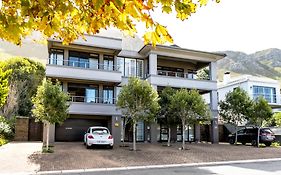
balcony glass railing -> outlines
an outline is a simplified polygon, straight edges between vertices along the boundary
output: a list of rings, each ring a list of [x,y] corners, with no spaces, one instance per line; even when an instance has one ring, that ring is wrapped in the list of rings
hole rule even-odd
[[[96,69],[112,71],[117,71],[119,70],[119,66],[118,65],[108,64],[100,64],[89,61],[85,61],[69,60],[65,60],[49,59],[49,64],[56,65],[67,66],[72,67],[76,67],[88,69]]]
[[[265,98],[268,102],[269,103],[277,103],[277,95],[276,94],[272,94],[260,93],[253,93],[252,96],[253,94],[253,99],[256,99],[261,96]]]
[[[159,70],[157,71],[158,75],[164,76],[177,77],[191,79],[197,79],[196,74],[192,73],[175,72],[174,71]]]
[[[91,103],[107,104],[115,104],[116,100],[115,98],[105,98],[97,97],[81,96],[71,96],[70,101],[73,102]]]

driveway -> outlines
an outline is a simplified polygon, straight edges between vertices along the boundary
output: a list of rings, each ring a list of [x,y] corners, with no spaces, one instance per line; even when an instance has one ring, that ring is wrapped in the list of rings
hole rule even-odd
[[[268,147],[264,148],[257,148],[250,146],[245,146],[241,145],[235,146],[227,144],[217,144],[197,143],[187,144],[188,150],[183,151],[179,150],[180,144],[175,144],[171,147],[167,147],[160,144],[144,144],[140,143],[136,145],[139,151],[130,151],[128,147],[121,147],[115,146],[113,150],[103,149],[100,148],[87,150],[82,143],[54,143],[54,153],[50,154],[34,154],[30,157],[32,162],[40,165],[40,171],[62,170],[75,169],[104,168],[118,167],[137,166],[171,164],[194,163],[237,160],[257,159],[270,158],[281,158],[281,148]]]
[[[7,144],[0,147],[0,174],[28,174],[32,173],[36,171],[40,168],[40,165],[36,165],[34,162],[30,162],[29,156],[30,156],[36,153],[38,154],[41,151],[42,147],[42,143],[40,142],[11,142]]]

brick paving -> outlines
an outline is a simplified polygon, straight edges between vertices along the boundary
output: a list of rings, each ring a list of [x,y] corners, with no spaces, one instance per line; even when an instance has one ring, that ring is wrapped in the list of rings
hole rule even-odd
[[[189,163],[211,162],[216,161],[243,160],[250,159],[273,158],[281,158],[281,148],[268,147],[264,148],[256,148],[251,146],[222,144],[216,144],[214,145],[206,143],[197,143],[187,144],[188,150],[179,151],[180,144],[178,143],[173,144],[172,147],[167,147],[162,144],[147,144],[141,143],[137,144],[138,152],[130,151],[130,147],[121,147],[115,146],[113,150],[111,150],[104,148],[96,148],[88,150],[85,147],[82,143],[76,143],[54,143],[54,153],[49,154],[35,153],[29,157],[30,161],[40,165],[40,171],[61,170],[71,169],[102,168],[116,167],[133,166],[155,165],[166,164]]]

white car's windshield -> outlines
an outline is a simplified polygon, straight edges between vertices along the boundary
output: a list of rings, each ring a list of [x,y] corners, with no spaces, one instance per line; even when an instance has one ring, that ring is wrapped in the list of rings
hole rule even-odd
[[[107,129],[99,128],[94,128],[93,130],[92,128],[92,133],[95,134],[100,134],[98,135],[107,134],[109,133]]]

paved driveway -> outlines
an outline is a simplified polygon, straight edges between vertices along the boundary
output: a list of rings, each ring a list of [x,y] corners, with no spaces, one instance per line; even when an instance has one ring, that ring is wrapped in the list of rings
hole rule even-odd
[[[30,162],[29,156],[36,153],[40,152],[42,148],[42,143],[40,142],[11,142],[7,144],[0,147],[0,174],[28,174],[32,173],[36,171],[40,168],[40,165],[33,162]]]
[[[161,144],[137,144],[137,148],[141,150],[134,152],[135,151],[130,151],[128,147],[121,147],[115,146],[113,150],[103,149],[93,149],[87,150],[82,143],[54,143],[54,153],[50,154],[35,154],[31,156],[32,160],[35,164],[40,164],[40,171],[42,171],[76,169],[103,168],[118,167],[137,166],[171,164],[194,163],[236,160],[271,158],[281,158],[281,148],[275,148],[271,147],[263,148],[257,148],[250,146],[242,146],[244,145],[235,146],[227,144],[208,144],[204,143],[196,144],[194,143],[186,145],[189,150],[179,151],[180,144],[175,144],[171,147],[162,146]]]

